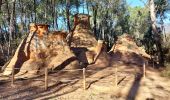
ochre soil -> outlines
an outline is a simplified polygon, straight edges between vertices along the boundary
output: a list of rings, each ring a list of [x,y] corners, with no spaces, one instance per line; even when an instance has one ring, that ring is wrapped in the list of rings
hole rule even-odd
[[[1,79],[0,84],[0,98],[3,99],[11,99],[15,100],[32,99],[44,100],[48,99],[75,100],[115,100],[113,99],[123,100],[127,99],[128,100],[140,100],[153,99],[157,100],[161,99],[162,100],[166,100],[170,99],[170,80],[166,78],[160,76],[160,72],[156,69],[151,68],[150,65],[146,66],[146,78],[142,77],[142,66],[138,66],[135,64],[128,64],[121,61],[116,61],[118,62],[112,62],[112,66],[110,66],[106,68],[97,68],[97,66],[96,65],[92,65],[87,68],[86,75],[86,90],[83,90],[83,88],[82,71],[61,71],[53,73],[49,73],[48,82],[48,90],[44,90],[44,75],[36,77],[37,78],[19,80],[15,80],[14,86],[11,86],[10,78],[9,80],[3,79]],[[118,73],[118,84],[116,87],[115,82],[115,69],[117,65]]]
[[[118,41],[117,45],[115,45],[109,53],[110,57],[106,62],[101,59],[105,56],[100,56],[98,61],[94,64],[87,66],[86,71],[86,90],[83,89],[83,79],[82,70],[78,70],[66,71],[62,70],[49,73],[48,80],[48,88],[46,91],[44,88],[44,75],[40,75],[34,78],[24,79],[19,79],[15,80],[14,84],[15,85],[11,86],[11,78],[2,76],[0,76],[0,99],[6,100],[10,99],[15,100],[21,100],[25,99],[32,100],[30,99],[45,100],[49,99],[54,100],[54,99],[61,100],[161,100],[170,100],[170,79],[165,78],[160,76],[161,70],[152,68],[150,64],[146,65],[146,77],[143,77],[143,70],[142,66],[143,62],[149,60],[149,56],[143,52],[143,48],[138,48],[134,42],[128,36],[124,35],[124,38]],[[115,70],[117,67],[117,74],[118,78],[116,83],[115,79]],[[117,82],[117,87],[116,85]]]

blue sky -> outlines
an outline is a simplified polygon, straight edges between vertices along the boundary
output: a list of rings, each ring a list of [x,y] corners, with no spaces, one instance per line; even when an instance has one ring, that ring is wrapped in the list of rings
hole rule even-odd
[[[128,4],[129,5],[133,7],[137,6],[141,6],[144,7],[144,3],[141,1],[144,1],[146,3],[147,0],[126,0]]]

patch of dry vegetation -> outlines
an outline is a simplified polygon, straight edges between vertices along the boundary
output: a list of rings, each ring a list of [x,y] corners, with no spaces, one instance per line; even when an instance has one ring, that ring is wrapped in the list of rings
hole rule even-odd
[[[163,45],[165,49],[164,51],[165,55],[165,62],[166,60],[165,66],[166,68],[162,71],[161,75],[165,77],[170,77],[170,36],[168,33],[168,35],[165,42],[164,41]]]
[[[166,68],[162,71],[161,76],[165,77],[169,77],[170,79],[170,63],[166,63],[165,67],[166,65]]]

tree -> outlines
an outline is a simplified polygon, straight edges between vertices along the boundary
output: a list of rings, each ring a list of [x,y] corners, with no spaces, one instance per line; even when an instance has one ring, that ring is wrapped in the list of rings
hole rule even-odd
[[[36,24],[36,0],[34,0],[34,21]]]
[[[165,11],[165,5],[167,4],[166,0],[161,0],[161,2],[158,1],[160,0],[156,0],[156,2],[153,1],[155,0],[149,0],[150,13],[151,23],[152,29],[155,36],[154,38],[156,46],[158,53],[159,63],[162,65],[164,65],[164,56],[163,49],[161,43],[162,45],[162,38],[160,32],[158,31],[157,22],[156,24],[156,19],[157,15],[163,16],[163,14]],[[156,8],[155,3],[157,6]],[[160,3],[156,3],[157,2],[158,2]]]
[[[0,0],[0,10],[1,12],[2,1],[3,0]]]
[[[149,18],[148,20],[149,16],[149,9],[146,7],[138,7],[140,6],[136,7],[130,7],[129,5],[128,9],[129,15],[129,21],[128,19],[129,23],[129,33],[131,33],[134,37],[139,39],[142,40],[145,33],[147,33],[150,26],[150,23],[148,22]]]
[[[67,23],[67,27],[70,33],[71,30],[70,21],[70,9],[69,11],[70,7],[70,0],[66,0],[66,13]]]
[[[57,15],[56,6],[56,0],[53,0],[53,25],[54,29],[57,29],[58,27],[57,19],[58,19]]]
[[[97,13],[98,5],[92,5],[93,13],[93,17],[94,15],[93,19],[94,29],[94,33],[96,33],[97,29],[96,30],[97,25],[97,21],[96,23],[97,17]]]

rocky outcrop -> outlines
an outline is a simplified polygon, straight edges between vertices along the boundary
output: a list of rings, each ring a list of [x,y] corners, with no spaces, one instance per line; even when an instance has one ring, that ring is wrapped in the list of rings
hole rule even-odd
[[[74,26],[75,24],[73,31],[73,36],[71,46],[72,49],[78,58],[80,62],[86,63],[88,64],[92,64],[96,62],[100,54],[103,54],[100,52],[104,52],[102,50],[104,41],[101,42],[101,40],[97,41],[94,36],[94,34],[91,29],[90,26],[90,16],[86,14],[76,14],[74,17]]]
[[[64,68],[67,69],[71,69],[83,67],[85,66],[79,66],[79,63],[87,65],[90,64],[96,64],[100,63],[101,67],[107,67],[109,63],[109,56],[106,49],[104,41],[100,40],[97,41],[93,35],[95,34],[91,31],[90,24],[90,16],[88,15],[83,14],[77,15],[76,13],[74,22],[75,26],[73,30],[73,33],[71,37],[71,48],[67,43],[66,39],[68,32],[58,31],[49,32],[48,29],[48,25],[44,24],[30,24],[30,32],[26,38],[22,40],[21,44],[20,44],[15,53],[15,54],[8,64],[5,65],[5,69],[3,73],[5,75],[10,75],[12,71],[13,68],[18,68],[18,73],[17,71],[15,72],[17,77],[32,77],[32,76],[43,72],[46,67],[51,70],[58,69],[60,70]]]
[[[30,28],[30,32],[28,36],[23,40],[17,49],[14,56],[6,67],[3,73],[5,75],[10,75],[12,71],[12,68],[19,68],[19,72],[15,75],[18,77],[30,77],[39,73],[43,72],[45,67],[46,67],[49,69],[53,69],[74,68],[79,68],[79,63],[74,54],[71,50],[67,43],[65,39],[66,39],[67,33],[62,31],[48,32],[48,25],[38,24],[31,24]],[[19,62],[20,64],[16,63]]]
[[[148,55],[145,51],[143,47],[138,47],[135,42],[133,38],[129,35],[128,34],[124,34],[120,36],[119,36],[116,42],[116,45],[115,43],[109,52],[113,59],[114,60],[118,61],[119,60],[124,61],[126,63],[132,63],[141,65],[143,64],[145,60],[150,59],[150,55]]]

